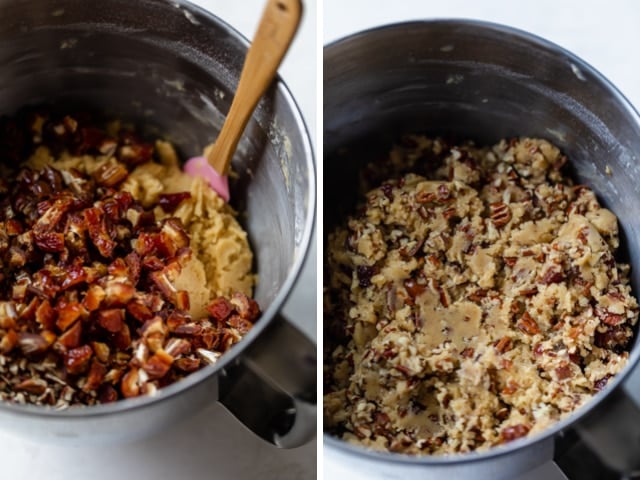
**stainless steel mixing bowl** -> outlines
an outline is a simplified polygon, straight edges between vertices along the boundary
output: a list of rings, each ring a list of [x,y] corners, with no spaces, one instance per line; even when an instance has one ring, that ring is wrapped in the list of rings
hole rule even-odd
[[[530,136],[547,138],[562,149],[571,160],[577,180],[592,187],[604,205],[619,217],[624,249],[632,266],[631,280],[637,297],[640,284],[640,161],[640,117],[626,99],[597,71],[568,51],[533,35],[504,26],[474,21],[444,20],[396,24],[358,33],[324,47],[324,175],[326,179],[324,193],[324,233],[330,231],[354,205],[358,169],[375,154],[380,155],[401,132],[420,132],[488,143],[507,137]],[[570,425],[580,430],[585,441],[594,447],[608,465],[622,472],[637,469],[640,432],[628,429],[640,424],[638,410],[620,387],[640,357],[637,335],[626,369],[586,406],[542,433],[485,452],[447,457],[416,457],[368,451],[324,435],[325,459],[351,466],[368,478],[473,479],[512,478],[553,458],[555,440]],[[626,426],[608,414],[618,409],[618,417],[628,419]]]
[[[312,233],[315,204],[314,161],[309,137],[299,110],[283,82],[278,80],[260,103],[242,139],[233,164],[241,179],[232,186],[233,205],[240,211],[255,254],[259,283],[254,294],[264,313],[251,333],[218,362],[159,392],[156,396],[130,399],[111,404],[58,411],[30,406],[0,404],[0,425],[36,439],[72,440],[81,443],[96,441],[115,441],[147,434],[196,411],[217,399],[260,436],[283,447],[301,445],[315,434],[315,345],[278,314],[300,271]],[[81,0],[0,0],[0,114],[10,114],[26,104],[50,103],[59,108],[98,110],[110,117],[126,119],[146,128],[149,133],[163,135],[174,143],[184,158],[197,155],[219,130],[237,84],[248,43],[240,34],[211,14],[184,1],[142,0],[104,0],[98,3]]]

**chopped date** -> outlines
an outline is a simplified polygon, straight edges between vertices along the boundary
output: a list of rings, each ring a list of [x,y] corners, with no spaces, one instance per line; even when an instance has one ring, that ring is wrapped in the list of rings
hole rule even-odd
[[[512,217],[511,211],[508,205],[502,202],[496,202],[489,205],[490,211],[490,217],[495,226],[498,228],[502,227],[509,223]]]
[[[70,350],[64,355],[65,366],[70,374],[76,375],[84,372],[88,366],[89,362],[93,355],[93,351],[90,346],[84,345]]]
[[[370,266],[358,266],[356,270],[358,279],[359,280],[359,284],[361,288],[368,288],[371,284],[371,277],[374,275],[375,271],[374,267]]]
[[[72,349],[80,346],[82,338],[82,321],[77,321],[60,336],[57,341],[60,346],[64,347],[64,349]]]
[[[600,391],[604,389],[608,383],[609,379],[613,376],[609,374],[605,375],[605,376],[594,382],[594,388],[596,391]]]
[[[118,159],[131,167],[150,161],[154,152],[154,148],[152,144],[134,143],[133,142],[122,146],[118,150]]]
[[[616,325],[614,326],[609,326],[604,332],[596,331],[594,337],[594,342],[597,347],[615,351],[626,348],[632,337],[632,332],[630,328],[623,325]]]
[[[529,335],[534,335],[540,333],[540,329],[537,323],[533,318],[528,312],[524,312],[519,321],[517,327],[523,332]]]
[[[393,202],[394,198],[393,193],[393,187],[390,183],[385,183],[381,185],[380,189],[383,193],[386,198],[391,202]]]

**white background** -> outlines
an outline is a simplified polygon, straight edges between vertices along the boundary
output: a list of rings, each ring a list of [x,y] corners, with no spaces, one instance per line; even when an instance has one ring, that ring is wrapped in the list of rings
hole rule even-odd
[[[490,0],[323,0],[324,15],[323,36],[326,43],[363,29],[399,21],[434,18],[471,18],[501,23],[532,32],[564,47],[595,67],[620,89],[636,108],[640,108],[640,18],[640,2],[629,0],[592,1],[568,0],[530,0],[524,1]],[[371,475],[351,471],[347,465],[336,465],[324,459],[324,479],[372,479]],[[549,464],[525,477],[529,480],[554,480],[562,477]],[[634,385],[635,397],[640,395],[640,371],[628,383]]]
[[[295,450],[280,450],[270,446],[247,431],[221,407],[214,405],[183,423],[148,440],[127,445],[95,448],[75,448],[38,444],[0,431],[0,479],[25,480],[30,479],[65,480],[87,479],[96,480],[163,480],[176,479],[183,480],[218,479],[305,480],[316,478],[316,441]],[[280,72],[299,104],[315,142],[316,118],[316,0],[306,0],[303,22]],[[285,313],[309,335],[316,338],[316,290],[315,249],[314,245],[302,276],[285,309]],[[223,19],[248,37],[252,36],[263,8],[264,0],[205,0],[195,2]]]

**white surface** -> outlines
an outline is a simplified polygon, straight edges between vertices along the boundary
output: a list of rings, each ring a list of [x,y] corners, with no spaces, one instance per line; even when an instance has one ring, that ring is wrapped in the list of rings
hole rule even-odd
[[[0,431],[0,478],[16,480],[44,478],[51,480],[72,480],[84,478],[95,480],[165,479],[196,480],[226,479],[301,480],[316,478],[316,441],[297,449],[285,451],[270,446],[247,431],[221,407],[215,404],[194,417],[151,439],[122,446],[93,448],[72,448],[36,444]],[[313,136],[315,132],[316,67],[315,58],[316,32],[316,0],[305,0],[306,13],[300,30],[280,71],[298,101]],[[285,309],[285,313],[311,337],[316,338],[315,263],[316,254],[314,246],[301,278]],[[210,0],[195,2],[222,18],[250,39],[262,11],[264,0]]]
[[[640,108],[640,57],[635,53],[640,41],[640,3],[632,0],[588,1],[580,0],[530,0],[517,2],[508,0],[444,0],[439,2],[422,0],[324,0],[323,35],[325,44],[352,33],[376,26],[403,21],[436,18],[470,18],[505,24],[531,32],[558,44],[577,55],[597,69],[613,83],[629,99],[636,109]],[[349,470],[348,466],[331,464],[324,459],[324,479],[344,478],[370,480],[371,476]],[[559,480],[563,478],[551,465],[546,465],[518,480],[545,478],[549,480]],[[629,383],[640,398],[640,369],[637,368]]]

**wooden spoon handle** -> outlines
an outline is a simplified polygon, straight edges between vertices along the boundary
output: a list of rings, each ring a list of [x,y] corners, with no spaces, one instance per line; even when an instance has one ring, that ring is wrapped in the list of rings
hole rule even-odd
[[[232,158],[242,134],[258,102],[270,85],[285,54],[297,30],[302,14],[302,0],[268,0],[251,45],[248,51],[235,95],[228,114],[221,131],[207,157],[208,162],[220,175],[227,175]]]

